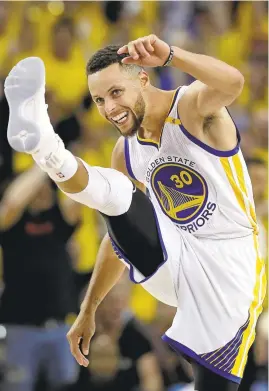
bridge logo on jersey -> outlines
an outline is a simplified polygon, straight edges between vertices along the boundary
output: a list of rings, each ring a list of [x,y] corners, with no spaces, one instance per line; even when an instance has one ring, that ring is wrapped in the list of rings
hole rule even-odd
[[[201,214],[206,205],[208,197],[208,187],[203,177],[196,171],[194,169],[182,164],[174,163],[166,163],[156,167],[151,177],[151,185],[162,209],[173,221],[179,224],[186,224],[191,222]]]

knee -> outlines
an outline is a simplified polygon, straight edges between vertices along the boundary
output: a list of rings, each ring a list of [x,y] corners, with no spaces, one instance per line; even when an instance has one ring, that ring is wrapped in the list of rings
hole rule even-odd
[[[108,216],[117,216],[127,212],[131,204],[133,192],[133,185],[129,178],[122,173],[113,169],[89,166],[84,163],[89,175],[89,179],[87,187],[81,192],[72,194],[66,193],[70,198],[91,208],[96,209]]]

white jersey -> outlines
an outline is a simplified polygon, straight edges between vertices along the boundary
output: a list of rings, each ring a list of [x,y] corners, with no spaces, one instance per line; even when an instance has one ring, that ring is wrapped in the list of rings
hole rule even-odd
[[[125,153],[126,165],[130,176],[142,183],[146,186],[154,206],[160,206],[164,214],[168,216],[178,228],[182,229],[198,237],[203,237],[215,239],[221,239],[241,237],[248,235],[257,229],[251,183],[243,156],[239,147],[239,135],[238,131],[238,143],[235,148],[229,151],[220,151],[208,146],[190,134],[183,126],[178,116],[177,106],[180,99],[188,87],[184,86],[176,91],[170,112],[164,124],[159,144],[151,140],[143,139],[136,135],[125,140]]]
[[[254,339],[256,322],[261,311],[266,287],[265,267],[258,248],[258,232],[254,207],[251,183],[243,157],[239,147],[239,133],[238,143],[234,149],[229,151],[218,151],[206,145],[191,135],[182,125],[177,113],[177,104],[188,87],[181,87],[175,94],[171,110],[164,124],[160,144],[134,136],[125,140],[125,153],[126,163],[130,176],[145,184],[154,207],[161,245],[163,249],[164,261],[152,276],[146,278],[118,251],[119,258],[129,267],[131,278],[135,283],[139,283],[155,297],[167,304],[178,307],[172,326],[163,337],[175,350],[185,354],[211,370],[226,378],[239,383],[243,373],[249,349]]]

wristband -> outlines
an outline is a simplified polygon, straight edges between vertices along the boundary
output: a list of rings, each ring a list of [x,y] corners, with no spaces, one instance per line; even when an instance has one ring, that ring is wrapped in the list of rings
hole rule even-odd
[[[163,67],[169,66],[172,60],[174,55],[174,51],[172,47],[170,45],[170,52],[168,57],[166,61],[163,65]]]

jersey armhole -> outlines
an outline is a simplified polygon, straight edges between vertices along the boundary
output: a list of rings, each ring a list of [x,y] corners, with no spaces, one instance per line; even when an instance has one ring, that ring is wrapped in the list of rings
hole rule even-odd
[[[240,143],[241,139],[239,131],[227,107],[225,107],[235,127],[236,131],[236,135],[237,141],[236,145],[233,149],[225,151],[219,150],[209,146],[191,134],[183,125],[181,121],[177,109],[177,120],[178,118],[180,122],[179,126],[179,129],[188,139],[201,148],[211,154],[220,157],[229,157],[233,156],[237,154],[240,148]]]

